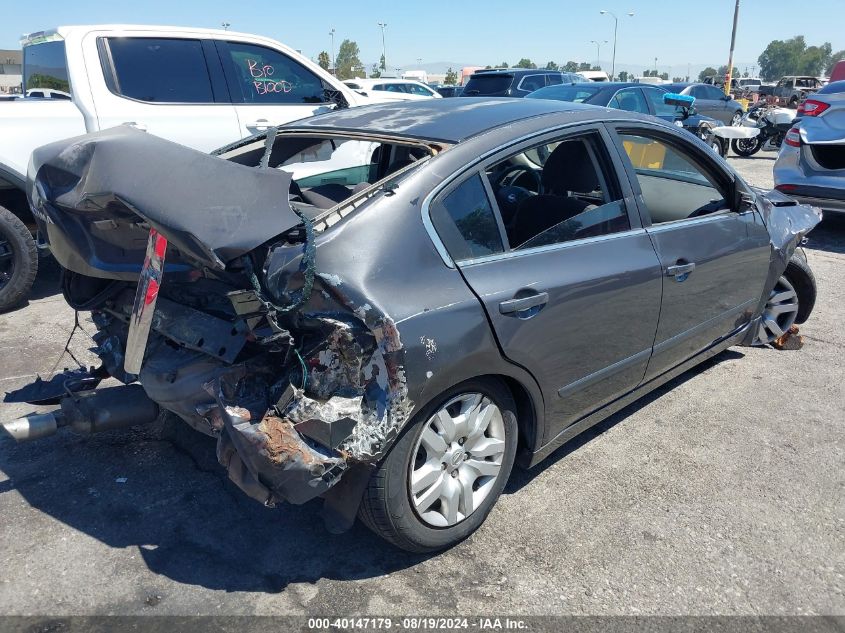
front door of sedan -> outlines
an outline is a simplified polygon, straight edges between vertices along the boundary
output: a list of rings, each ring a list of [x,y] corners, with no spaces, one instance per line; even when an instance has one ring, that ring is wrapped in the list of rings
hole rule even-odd
[[[432,208],[433,221],[444,241],[483,240],[493,246],[486,254],[466,253],[456,260],[465,280],[483,304],[504,356],[531,372],[543,390],[547,421],[547,441],[572,423],[639,385],[650,357],[660,307],[661,275],[658,260],[646,232],[641,228],[628,185],[617,178],[622,163],[607,152],[607,131],[594,127],[503,152],[484,164],[484,169],[446,193]],[[544,192],[522,191],[507,182],[532,183],[533,176],[513,178],[514,169],[534,172]],[[515,210],[505,210],[511,193],[522,199]],[[481,219],[493,216],[497,219],[482,225]]]
[[[627,160],[631,181],[641,206],[644,224],[660,260],[664,276],[661,313],[652,357],[646,376],[648,380],[696,355],[717,341],[749,324],[762,295],[770,258],[769,235],[758,213],[752,210],[737,213],[732,208],[734,184],[731,177],[707,153],[673,132],[634,126],[619,128],[620,148]]]

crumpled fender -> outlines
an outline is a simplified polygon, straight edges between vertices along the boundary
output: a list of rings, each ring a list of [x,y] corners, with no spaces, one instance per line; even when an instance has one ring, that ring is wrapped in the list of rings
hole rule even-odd
[[[755,313],[755,318],[761,316],[767,300],[778,279],[784,272],[796,250],[807,235],[822,219],[822,210],[816,207],[796,203],[793,199],[776,190],[767,191],[755,190],[757,194],[757,207],[767,228],[771,247],[769,269],[764,289]],[[750,338],[743,343],[751,345],[757,328],[750,328]]]

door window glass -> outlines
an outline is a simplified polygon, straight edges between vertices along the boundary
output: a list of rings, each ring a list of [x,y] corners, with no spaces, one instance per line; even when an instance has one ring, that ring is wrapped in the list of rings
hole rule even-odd
[[[510,156],[488,168],[487,173],[496,197],[511,249],[517,250],[553,244],[628,230],[630,226],[626,210],[600,137],[594,133],[541,144]]]
[[[691,96],[695,97],[697,99],[708,99],[707,94],[705,89],[706,87],[702,85],[698,86],[693,86],[690,91]]]
[[[519,84],[519,89],[525,91],[533,91],[545,86],[545,79],[544,75],[526,75]]]
[[[433,205],[431,211],[431,218],[437,232],[453,259],[457,260],[468,259],[503,252],[503,247],[498,225],[491,205],[480,177],[477,173],[459,185],[441,200]]]
[[[406,84],[409,93],[417,95],[430,97],[433,93],[422,86],[415,84]]]
[[[23,49],[23,75],[24,93],[29,94],[29,90],[36,88],[45,88],[60,91],[69,96],[71,92],[66,62],[64,41],[53,41],[27,46]],[[44,96],[43,92],[38,96]]]
[[[236,86],[233,95],[236,102],[267,104],[284,104],[321,103],[326,101],[323,84],[320,78],[302,65],[281,52],[266,47],[236,42],[228,42],[228,51],[234,70]]]
[[[116,89],[118,94],[145,102],[166,103],[213,103],[214,99],[208,69],[200,40],[188,39],[119,37],[107,38],[116,77]]]
[[[647,113],[649,112],[644,98],[638,89],[629,89],[619,91],[608,104],[609,107],[616,108],[623,110],[632,112]]]
[[[676,114],[676,106],[672,106],[664,103],[663,98],[666,92],[655,88],[645,88],[644,86],[643,91],[654,110],[656,116]]]
[[[555,74],[553,73],[546,76],[547,81],[547,85],[557,85],[562,83],[562,74]]]
[[[715,87],[711,86],[706,86],[706,98],[713,100],[720,100],[725,97],[725,93]]]
[[[626,153],[631,162],[652,222],[656,224],[696,217],[722,210],[727,206],[726,197],[711,175],[682,151],[660,139],[644,135],[622,134],[621,136]]]

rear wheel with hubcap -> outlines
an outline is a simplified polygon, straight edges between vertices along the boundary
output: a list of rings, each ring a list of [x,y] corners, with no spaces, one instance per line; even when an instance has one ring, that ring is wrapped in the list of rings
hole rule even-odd
[[[408,551],[427,552],[446,548],[465,538],[481,525],[503,489],[511,471],[516,451],[517,431],[514,402],[507,387],[497,378],[472,379],[448,391],[431,406],[424,408],[409,425],[408,430],[397,441],[372,478],[362,503],[360,515],[368,527],[390,542]]]

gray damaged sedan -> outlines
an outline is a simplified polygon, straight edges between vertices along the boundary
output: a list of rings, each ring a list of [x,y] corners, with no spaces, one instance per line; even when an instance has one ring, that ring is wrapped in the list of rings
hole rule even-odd
[[[396,104],[340,111],[294,123],[206,155],[125,126],[45,146],[32,155],[29,196],[41,233],[63,269],[63,296],[75,310],[90,312],[101,366],[30,384],[7,399],[60,405],[51,413],[15,420],[4,427],[19,440],[48,435],[65,425],[84,433],[175,417],[216,439],[219,462],[242,491],[266,505],[322,498],[330,530],[348,529],[357,516],[388,541],[410,551],[433,551],[455,544],[480,526],[500,495],[514,463],[530,468],[574,436],[668,380],[732,345],[760,343],[764,320],[793,314],[794,297],[774,290],[803,238],[820,221],[821,213],[779,194],[754,191],[705,145],[674,125],[618,110],[551,101],[467,98]],[[107,377],[125,384],[96,388]]]

